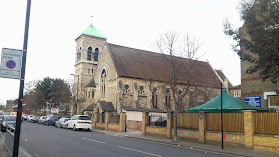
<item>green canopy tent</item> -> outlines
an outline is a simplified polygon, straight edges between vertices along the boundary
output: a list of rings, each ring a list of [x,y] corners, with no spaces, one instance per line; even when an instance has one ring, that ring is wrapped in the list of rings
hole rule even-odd
[[[235,98],[229,94],[228,94],[226,90],[223,90],[222,92],[223,110],[224,113],[238,113],[243,111],[244,110],[257,110],[257,112],[268,112],[269,110],[262,109],[249,105],[242,101]],[[186,110],[187,113],[195,113],[203,111],[205,112],[214,113],[220,113],[221,111],[221,94],[217,96],[217,97],[210,101],[202,105],[192,108]]]

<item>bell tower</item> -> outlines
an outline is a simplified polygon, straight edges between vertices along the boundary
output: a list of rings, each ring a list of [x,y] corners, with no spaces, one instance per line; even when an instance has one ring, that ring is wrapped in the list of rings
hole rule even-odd
[[[74,103],[72,109],[72,115],[75,114],[82,114],[81,112],[84,107],[85,103],[85,87],[94,77],[99,58],[103,48],[106,43],[106,37],[91,24],[75,39],[76,43],[75,61],[74,88],[74,97],[75,95]]]

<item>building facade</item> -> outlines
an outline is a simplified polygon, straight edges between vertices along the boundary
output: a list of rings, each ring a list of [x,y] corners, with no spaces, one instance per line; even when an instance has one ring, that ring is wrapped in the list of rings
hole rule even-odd
[[[144,111],[155,112],[165,112],[170,110],[174,110],[174,102],[170,86],[168,82],[170,79],[171,69],[164,57],[168,57],[161,54],[108,43],[105,36],[100,32],[91,24],[81,35],[76,38],[75,71],[74,87],[75,103],[72,108],[72,114],[82,114],[83,110],[89,108],[93,110],[97,108],[100,113],[108,111],[117,114],[124,111],[135,111],[140,112]],[[185,108],[193,107],[204,103],[210,100],[219,94],[220,90],[220,78],[208,62],[196,61],[178,57],[174,57],[174,61],[179,65],[181,73],[177,78],[177,83],[178,93],[183,93],[187,85],[190,86],[190,91],[180,102],[178,108],[180,112],[185,112]],[[189,71],[197,76],[194,80],[189,81]],[[190,69],[189,67],[190,63],[194,63],[195,67]]]

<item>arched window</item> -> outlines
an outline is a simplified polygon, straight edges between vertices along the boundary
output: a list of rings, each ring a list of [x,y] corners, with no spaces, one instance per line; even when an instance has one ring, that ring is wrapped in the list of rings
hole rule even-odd
[[[158,88],[153,88],[152,95],[152,103],[153,107],[157,107],[158,100],[157,89]]]
[[[105,70],[103,70],[101,76],[101,84],[100,84],[101,86],[100,90],[101,88],[101,99],[105,99],[105,95],[106,83],[106,75],[107,75]]]
[[[90,99],[91,94],[90,96],[90,91],[88,91],[88,96]]]
[[[87,53],[87,60],[91,60],[92,48],[93,47],[89,47]]]
[[[95,50],[94,57],[94,61],[98,61],[98,57],[99,49],[97,47]]]
[[[170,109],[172,107],[170,106],[171,98],[170,90],[168,87],[166,90],[165,102],[165,106],[168,108],[166,109]]]

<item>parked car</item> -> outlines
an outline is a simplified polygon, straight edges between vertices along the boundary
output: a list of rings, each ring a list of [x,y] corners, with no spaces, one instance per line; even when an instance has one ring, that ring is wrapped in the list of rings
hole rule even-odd
[[[24,114],[23,116],[23,120],[27,120],[27,118],[29,115],[28,114]]]
[[[59,120],[59,117],[53,116],[48,118],[47,118],[45,122],[43,123],[46,125],[54,125],[57,123],[55,122]]]
[[[56,122],[55,126],[59,128],[65,128],[67,123],[67,121],[71,118],[61,118],[57,121]]]
[[[92,128],[92,123],[91,118],[85,115],[75,115],[69,120],[68,121],[66,127],[66,129],[70,129],[71,127],[75,132],[75,130],[84,129],[91,130]]]
[[[1,122],[0,129],[1,127],[1,132],[5,132],[7,127],[9,126],[7,125],[11,125],[15,126],[16,122],[16,116],[10,115],[6,115],[2,117]]]
[[[27,118],[27,121],[30,122],[31,122],[31,120],[34,116],[33,115],[29,115]]]
[[[2,121],[4,117],[4,115],[0,115],[0,126],[2,123]]]
[[[33,119],[32,117],[30,122],[37,123],[39,122],[37,121],[41,118],[38,116],[34,116]]]
[[[41,116],[38,121],[38,124],[44,124],[45,120],[46,120],[47,116]]]

